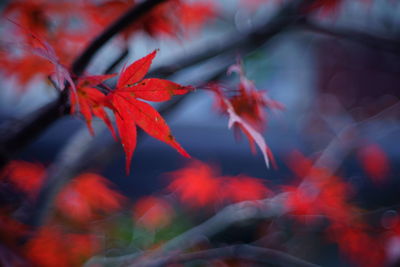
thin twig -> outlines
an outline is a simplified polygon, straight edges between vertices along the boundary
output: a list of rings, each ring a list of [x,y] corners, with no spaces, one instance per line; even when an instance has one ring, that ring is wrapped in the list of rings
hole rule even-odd
[[[108,74],[113,73],[118,66],[129,54],[129,49],[125,48],[120,54],[107,68],[104,72],[106,74]]]

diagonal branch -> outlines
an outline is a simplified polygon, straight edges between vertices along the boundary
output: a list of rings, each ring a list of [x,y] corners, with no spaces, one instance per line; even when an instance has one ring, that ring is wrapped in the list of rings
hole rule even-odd
[[[286,266],[309,267],[317,267],[317,265],[308,262],[304,260],[283,252],[277,250],[249,245],[234,245],[224,247],[211,249],[190,253],[167,256],[163,258],[157,259],[150,263],[134,265],[137,266],[146,266],[151,267],[166,266],[170,264],[182,264],[198,260],[232,259],[239,259],[264,264],[272,264],[275,266],[280,266],[284,267]]]
[[[156,6],[169,0],[148,0],[136,5],[129,10],[117,20],[106,29],[95,39],[91,43],[80,56],[76,59],[72,65],[72,73],[78,76],[82,74],[82,73],[90,62],[93,57],[104,44],[108,42],[111,38],[147,13]]]
[[[135,253],[117,257],[108,257],[97,256],[90,259],[84,266],[110,265],[115,266],[136,265],[152,263],[152,260],[168,256],[172,252],[176,253],[182,251],[192,248],[204,240],[204,238],[210,238],[231,225],[250,219],[263,219],[279,217],[289,211],[287,205],[285,205],[286,193],[281,193],[272,198],[256,201],[246,201],[230,205],[224,208],[212,217],[199,225],[190,229],[182,234],[170,240],[157,249],[147,253]]]

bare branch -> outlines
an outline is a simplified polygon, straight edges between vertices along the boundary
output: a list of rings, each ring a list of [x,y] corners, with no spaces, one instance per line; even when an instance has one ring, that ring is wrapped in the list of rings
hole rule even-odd
[[[183,251],[192,248],[201,242],[206,238],[210,238],[230,226],[236,223],[251,219],[262,219],[278,217],[288,212],[288,207],[284,204],[287,197],[287,193],[282,193],[272,198],[256,201],[246,201],[230,205],[224,208],[212,217],[199,225],[170,240],[156,250],[149,253],[137,253],[116,257],[112,257],[108,258],[99,256],[94,257],[87,262],[84,266],[96,266],[96,264],[111,264],[114,266],[123,266],[132,264],[137,265],[143,264],[147,261],[160,257],[164,257],[172,252]]]
[[[129,55],[129,51],[126,47],[120,54],[107,68],[104,72],[105,74],[109,74],[115,71],[115,68]]]
[[[317,267],[318,265],[313,264],[283,252],[267,248],[265,248],[249,245],[235,245],[201,251],[191,253],[172,255],[159,259],[155,259],[147,263],[141,264],[136,264],[133,266],[145,266],[150,267],[165,266],[169,264],[182,264],[193,261],[200,260],[225,259],[237,259],[248,260],[248,261],[285,267],[289,266],[304,267]]]

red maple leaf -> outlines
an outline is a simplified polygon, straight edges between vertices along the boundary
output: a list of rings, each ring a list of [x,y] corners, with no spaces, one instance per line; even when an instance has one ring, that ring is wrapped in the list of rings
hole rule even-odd
[[[160,114],[150,104],[137,100],[140,99],[157,102],[169,100],[174,95],[181,95],[186,93],[193,88],[182,86],[167,80],[157,79],[143,79],[149,69],[156,52],[156,50],[148,55],[136,61],[127,67],[123,69],[117,83],[117,88],[107,96],[108,101],[107,104],[114,112],[116,119],[117,126],[126,155],[126,169],[129,174],[129,166],[136,144],[136,125],[142,128],[147,134],[168,144],[174,148],[185,157],[190,157],[187,153],[175,140],[168,126]]]
[[[82,114],[86,121],[89,130],[92,135],[94,135],[94,131],[91,124],[93,114],[103,120],[110,130],[116,140],[116,135],[114,129],[110,120],[107,114],[104,109],[104,102],[106,97],[107,96],[94,87],[100,84],[106,80],[112,78],[117,74],[110,74],[108,75],[88,76],[79,78],[77,86],[77,94],[70,94],[71,108],[71,113],[77,112],[77,107],[80,113]]]
[[[116,191],[110,188],[110,182],[100,175],[92,173],[84,173],[75,178],[72,182],[62,189],[56,200],[56,207],[66,216],[78,222],[85,222],[92,219],[101,214],[118,210],[121,206],[124,197]]]
[[[266,116],[264,112],[264,108],[268,108],[271,110],[279,109],[280,111],[284,107],[279,103],[270,99],[266,96],[264,91],[257,90],[253,82],[247,79],[244,73],[240,59],[237,64],[233,65],[228,69],[228,73],[237,72],[240,78],[239,89],[237,90],[228,90],[226,91],[236,93],[232,96],[226,96],[222,86],[215,84],[211,85],[211,89],[216,93],[218,106],[223,112],[228,114],[229,118],[228,126],[242,131],[248,138],[252,151],[255,152],[255,145],[257,145],[263,154],[266,165],[269,167],[270,158],[273,160],[272,154],[266,143],[262,134],[266,124]]]

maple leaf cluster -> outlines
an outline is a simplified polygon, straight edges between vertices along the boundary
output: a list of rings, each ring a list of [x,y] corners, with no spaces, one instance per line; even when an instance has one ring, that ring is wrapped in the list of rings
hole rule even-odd
[[[126,156],[126,171],[129,173],[131,159],[136,145],[136,124],[140,127],[149,135],[170,145],[184,156],[189,158],[189,155],[175,140],[168,126],[165,121],[157,111],[149,104],[137,99],[149,101],[158,102],[167,101],[174,95],[180,95],[185,94],[190,91],[193,87],[183,86],[167,80],[154,78],[144,79],[144,77],[148,71],[157,52],[156,50],[126,67],[121,72],[115,90],[106,87],[103,82],[115,76],[116,74],[85,76],[79,77],[76,82],[73,81],[69,72],[60,62],[54,50],[50,44],[42,40],[34,34],[22,28],[31,39],[31,44],[27,45],[29,49],[52,64],[54,68],[53,76],[59,88],[63,90],[67,82],[69,84],[71,108],[72,114],[77,113],[81,113],[85,120],[89,130],[93,136],[94,132],[91,124],[93,116],[98,117],[103,120],[113,135],[116,140],[116,134],[111,121],[105,109],[108,108],[113,111],[118,131]],[[109,91],[107,95],[102,92],[95,86],[104,85]]]
[[[219,175],[215,168],[213,168],[199,161],[193,161],[186,167],[168,174],[172,180],[168,187],[168,190],[177,194],[182,202],[183,203],[196,207],[201,207],[213,205],[220,203],[238,202],[248,200],[257,200],[265,198],[270,194],[270,190],[266,187],[261,179],[241,175],[233,177],[234,176],[223,176]]]
[[[153,230],[167,226],[171,223],[175,213],[173,208],[171,204],[167,201],[159,197],[152,196],[148,196],[140,199],[134,204],[133,211],[133,219],[140,225],[150,230]]]

